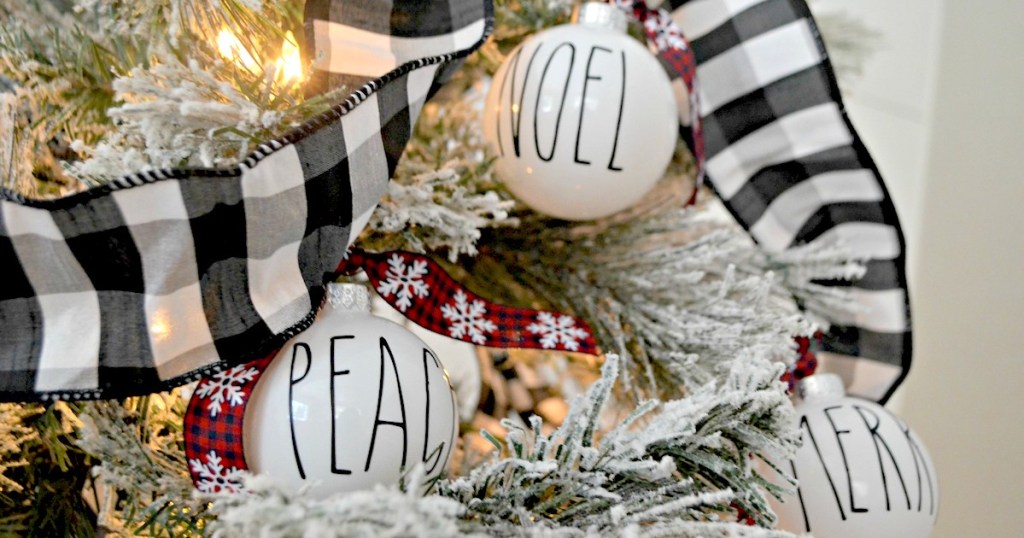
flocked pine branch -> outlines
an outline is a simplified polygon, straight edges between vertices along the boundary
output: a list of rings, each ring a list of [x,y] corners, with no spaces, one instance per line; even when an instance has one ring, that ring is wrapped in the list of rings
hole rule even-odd
[[[519,221],[509,215],[515,203],[508,195],[496,187],[491,160],[486,157],[485,145],[479,125],[481,120],[479,95],[469,92],[465,98],[446,103],[444,107],[428,103],[422,112],[413,137],[408,146],[385,195],[380,202],[360,242],[361,247],[377,250],[447,251],[448,260],[454,261],[461,255],[477,254],[476,244],[485,228],[515,226]]]
[[[201,532],[210,516],[205,502],[192,496],[194,489],[187,470],[183,446],[182,429],[185,401],[176,392],[129,399],[124,405],[117,402],[93,402],[84,404],[80,417],[83,422],[78,444],[83,450],[99,462],[92,472],[96,479],[92,490],[97,502],[97,525],[109,532],[184,535],[193,535]]]
[[[15,169],[0,159],[5,183],[32,197],[66,193],[142,170],[171,166],[228,166],[242,159],[255,142],[273,138],[328,107],[345,89],[304,100],[298,81],[280,78],[281,61],[288,31],[301,32],[301,3],[263,2],[256,5],[240,0],[223,0],[213,3],[184,0],[153,0],[127,3],[116,0],[81,0],[73,4],[73,16],[42,0],[24,3],[4,0],[0,3],[0,74],[10,80],[20,103],[15,116],[32,156],[30,169]],[[223,53],[222,39],[228,39],[229,58]],[[40,189],[35,180],[50,188]]]
[[[435,537],[462,536],[461,518],[465,513],[465,507],[456,501],[436,495],[420,496],[419,489],[423,474],[422,466],[410,472],[403,492],[398,486],[378,486],[372,489],[318,499],[284,492],[269,479],[261,476],[248,476],[244,483],[248,493],[244,495],[223,495],[214,497],[213,510],[219,513],[217,521],[210,527],[214,535],[223,538],[247,538],[253,536],[271,536],[285,538],[303,538],[307,536],[349,538],[372,536],[387,537],[427,536]]]
[[[16,107],[5,107],[8,118],[2,132],[5,149],[0,151],[0,177],[4,186],[31,197],[62,195],[80,189],[80,185],[63,171],[61,162],[77,158],[69,146],[74,138],[95,142],[109,129],[105,111],[113,102],[109,85],[119,68],[129,64],[137,49],[135,38],[98,40],[69,14],[60,12],[49,2],[42,0],[23,2],[0,0],[0,75],[6,83],[0,85],[5,100],[15,100]],[[8,125],[13,125],[17,132],[11,133]]]
[[[795,309],[793,295],[822,311],[848,308],[845,294],[816,284],[816,280],[856,276],[864,268],[849,260],[840,246],[812,245],[779,256],[769,256],[735,225],[700,217],[700,208],[686,208],[676,182],[666,181],[631,213],[592,223],[569,224],[528,214],[514,233],[489,232],[478,257],[463,262],[466,277],[479,288],[495,292],[500,300],[576,312],[589,321],[603,350],[623,356],[625,385],[638,395],[660,394],[658,388],[693,389],[725,376],[734,357],[742,355],[772,361],[793,362],[794,336],[812,334],[816,328]]]
[[[0,536],[92,535],[95,522],[82,495],[88,464],[86,455],[74,445],[74,436],[81,424],[78,420],[73,406],[62,402],[58,402],[46,407],[38,404],[0,404]]]
[[[424,497],[387,488],[321,501],[282,494],[261,479],[251,482],[252,496],[218,499],[219,531],[225,536],[254,534],[262,522],[284,535],[352,532],[409,534],[410,529],[508,534],[741,535],[769,532],[732,521],[736,507],[766,526],[770,519],[750,456],[791,449],[793,434],[777,377],[782,364],[791,359],[792,335],[809,333],[813,327],[796,313],[791,298],[820,315],[845,306],[845,297],[817,282],[854,276],[863,269],[848,260],[840,245],[812,245],[772,257],[755,247],[738,228],[699,220],[704,209],[683,209],[678,194],[654,193],[642,209],[604,221],[573,225],[511,208],[509,195],[492,183],[471,103],[463,99],[515,44],[538,30],[567,20],[572,1],[522,0],[496,3],[497,33],[425,114],[366,244],[430,250],[447,259],[479,249],[479,256],[448,266],[495,300],[575,311],[591,321],[605,350],[622,354],[620,379],[638,396],[667,396],[667,404],[642,404],[629,423],[608,429],[609,419],[597,420],[612,383],[606,377],[555,432],[542,434],[511,424],[502,455],[441,486],[447,496]],[[301,17],[301,4],[282,0],[201,2],[197,0],[82,0],[73,15],[55,10],[49,2],[0,0],[0,93],[1,174],[21,165],[22,193],[48,195],[75,189],[63,170],[102,181],[136,169],[173,165],[228,165],[256,141],[274,135],[327,106],[329,100],[302,100],[301,91],[274,84],[274,63],[286,30]],[[179,434],[184,402],[177,395],[86,406],[80,444],[101,466],[88,490],[108,532],[162,535],[207,533],[207,503],[192,496]],[[0,530],[23,531],[38,518],[67,519],[65,530],[82,522],[81,493],[88,465],[73,441],[72,409],[56,412],[29,405],[31,431],[21,453],[0,454],[5,473],[38,497],[0,495],[19,503],[14,516],[0,518]],[[256,61],[249,66],[219,56],[215,34],[229,28]],[[515,484],[523,491],[493,487],[498,483]],[[691,168],[678,164],[673,174],[688,174]]]
[[[7,475],[8,471],[20,467],[24,467],[30,463],[22,457],[24,445],[38,438],[38,432],[25,423],[27,419],[38,414],[38,410],[33,406],[26,406],[6,403],[0,405],[0,492],[10,491],[19,492],[23,490],[23,486]]]
[[[438,493],[420,497],[416,472],[405,494],[397,488],[383,488],[315,500],[283,493],[263,478],[249,479],[250,495],[219,495],[213,509],[221,514],[213,527],[217,536],[232,537],[270,531],[274,536],[357,536],[367,534],[386,536],[454,536],[458,534],[501,536],[780,536],[786,535],[735,521],[735,509],[742,509],[760,525],[769,525],[773,517],[766,505],[753,457],[790,455],[798,439],[793,412],[778,376],[782,367],[737,357],[725,382],[708,384],[687,397],[663,403],[649,400],[607,432],[601,427],[619,371],[617,358],[609,355],[599,381],[573,403],[565,423],[551,434],[543,434],[540,419],[534,417],[528,430],[506,421],[509,430],[504,443],[491,438],[501,451],[465,476],[439,482]]]

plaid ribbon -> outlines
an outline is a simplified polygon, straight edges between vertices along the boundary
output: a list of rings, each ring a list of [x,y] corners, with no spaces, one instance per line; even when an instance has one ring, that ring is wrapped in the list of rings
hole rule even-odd
[[[338,272],[352,274],[362,269],[379,295],[408,318],[428,330],[476,345],[506,348],[530,348],[595,354],[599,353],[589,326],[580,319],[554,312],[508,307],[490,302],[465,289],[435,262],[426,256],[407,252],[388,252],[377,254],[354,250],[339,265]],[[203,378],[195,388],[185,413],[185,444],[190,473],[197,489],[204,492],[239,492],[242,488],[240,473],[248,468],[244,456],[243,420],[248,399],[260,377],[275,356],[276,352],[255,361],[235,366]]]
[[[208,493],[234,493],[242,491],[241,472],[248,469],[244,456],[243,435],[243,420],[248,400],[261,376],[275,356],[276,351],[261,359],[232,367],[202,379],[197,385],[188,404],[184,418],[185,451],[194,485],[200,491]]]
[[[379,296],[408,319],[433,332],[469,343],[491,347],[543,349],[585,353],[595,355],[600,353],[588,324],[584,320],[559,313],[513,308],[493,303],[474,294],[459,283],[430,258],[420,254],[398,251],[379,253],[352,250],[339,267],[339,273],[350,274],[363,270]],[[817,362],[811,339],[806,337],[797,337],[797,360],[781,379],[793,389],[797,381],[815,373]],[[465,319],[470,311],[478,313],[473,326]],[[817,332],[815,339],[819,349],[822,334]]]
[[[591,328],[581,319],[556,312],[509,307],[491,302],[471,292],[456,281],[435,262],[425,255],[399,251],[372,253],[355,250],[339,267],[339,272],[352,274],[362,268],[376,291],[383,299],[409,319],[424,328],[439,334],[477,345],[504,348],[527,348],[599,354]]]
[[[657,54],[666,70],[676,79],[682,81],[685,87],[686,103],[680,102],[679,111],[689,111],[688,118],[680,120],[685,124],[688,120],[690,136],[684,138],[692,150],[697,169],[695,190],[687,204],[695,203],[697,192],[704,181],[704,139],[700,114],[700,97],[697,73],[697,61],[689,43],[667,10],[650,8],[644,0],[609,0],[629,16],[641,24],[649,45]],[[682,98],[677,91],[677,97],[681,102]]]
[[[813,341],[816,345],[812,347],[812,339],[807,337],[795,337],[798,347],[796,354],[797,358],[794,364],[781,376],[781,381],[787,384],[788,389],[791,393],[795,391],[797,382],[804,378],[814,374],[817,369],[818,363],[816,355],[816,351],[820,349],[821,338],[824,336],[819,332],[814,335]]]
[[[235,169],[157,169],[123,177],[106,186],[58,200],[34,201],[0,189],[0,263],[9,271],[0,295],[0,400],[73,399],[116,397],[163,390],[266,354],[312,322],[314,310],[348,243],[358,234],[384,189],[426,97],[491,30],[490,2],[465,0],[393,1],[383,10],[380,5],[337,0],[307,1],[306,50],[313,60],[315,84],[345,84],[356,89],[343,103],[284,136],[261,145]],[[676,52],[660,55],[677,77],[672,84],[691,85],[690,121],[697,126],[708,180],[734,216],[769,253],[818,241],[840,241],[867,264],[867,274],[857,282],[825,282],[846,289],[860,308],[854,314],[818,312],[832,321],[817,359],[852,374],[848,392],[884,402],[908,373],[912,351],[911,320],[905,270],[905,243],[896,212],[877,169],[845,113],[835,76],[811,13],[802,0],[671,0],[673,21],[682,29],[678,40],[661,13],[639,12],[653,46]],[[479,298],[463,293],[465,310],[472,313]],[[488,326],[470,323],[461,331],[471,337]],[[457,304],[449,306],[449,320],[463,319]]]
[[[162,391],[267,354],[310,324],[348,244],[355,240],[382,195],[426,99],[489,34],[493,19],[489,0],[399,0],[369,3],[346,0],[310,0],[306,1],[306,51],[314,71],[306,90],[351,89],[345,101],[278,138],[261,144],[236,167],[220,169],[160,169],[130,174],[101,187],[56,200],[30,200],[0,188],[0,264],[6,272],[0,291],[0,401],[111,398]]]
[[[671,0],[672,18],[687,37],[696,60],[700,86],[699,117],[704,138],[707,179],[732,215],[767,252],[778,252],[816,242],[839,242],[857,259],[866,260],[867,274],[856,282],[834,281],[821,283],[845,289],[854,304],[855,312],[815,312],[831,321],[831,328],[823,335],[817,359],[822,369],[844,373],[848,393],[884,402],[902,382],[910,366],[912,346],[911,319],[905,268],[905,242],[897,214],[878,169],[846,114],[835,75],[811,11],[803,0]]]

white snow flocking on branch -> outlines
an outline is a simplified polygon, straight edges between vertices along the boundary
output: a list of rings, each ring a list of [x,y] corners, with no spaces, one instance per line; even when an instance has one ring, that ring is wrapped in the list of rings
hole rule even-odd
[[[93,181],[118,177],[128,171],[184,166],[215,167],[232,165],[249,152],[255,141],[245,133],[257,133],[276,127],[282,117],[279,112],[262,110],[239,91],[193,61],[183,64],[168,54],[157,64],[147,69],[139,67],[114,81],[115,98],[123,104],[108,110],[110,116],[120,127],[94,148],[77,141],[72,148],[87,157],[84,161],[70,164],[70,172],[84,180]]]
[[[750,458],[756,454],[789,455],[799,437],[792,409],[777,376],[781,369],[756,361],[735,360],[729,378],[721,385],[710,383],[687,398],[666,402],[646,402],[612,431],[600,433],[597,427],[619,373],[619,358],[609,355],[600,377],[584,396],[574,401],[564,424],[549,435],[541,434],[541,420],[534,416],[528,430],[505,421],[509,430],[503,452],[475,468],[467,475],[438,483],[438,493],[421,497],[422,466],[410,472],[403,491],[395,487],[340,494],[321,500],[285,494],[264,477],[246,479],[247,495],[215,495],[215,536],[230,537],[270,533],[276,536],[456,536],[477,534],[493,536],[787,536],[783,534],[722,519],[732,504],[766,511],[763,495],[755,486]]]

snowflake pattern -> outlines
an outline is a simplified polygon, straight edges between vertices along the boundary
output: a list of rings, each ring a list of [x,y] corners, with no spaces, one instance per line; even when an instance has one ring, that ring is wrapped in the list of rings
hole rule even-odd
[[[586,330],[575,326],[575,321],[572,317],[565,315],[556,316],[548,312],[540,312],[535,323],[526,326],[531,333],[540,335],[540,343],[546,349],[555,348],[560,342],[566,350],[575,351],[579,349],[579,341],[586,338],[590,335]]]
[[[246,369],[244,365],[239,365],[227,370],[221,371],[206,379],[196,388],[196,394],[202,398],[210,398],[206,408],[210,413],[211,418],[215,418],[222,410],[225,403],[231,406],[244,404],[244,395],[242,387],[258,375],[258,370],[252,366]]]
[[[203,458],[205,462],[198,458],[188,460],[195,478],[198,491],[206,493],[239,493],[242,489],[242,475],[243,471],[235,467],[225,468],[222,462],[222,458],[212,449]]]
[[[405,312],[412,303],[414,297],[423,298],[429,296],[429,284],[422,279],[428,274],[427,262],[423,260],[416,260],[409,266],[401,256],[395,252],[388,260],[389,267],[385,276],[385,280],[381,281],[377,288],[378,293],[383,297],[387,298],[394,294],[397,298],[395,305],[401,312]]]
[[[669,14],[663,10],[659,10],[656,14],[647,18],[644,23],[645,28],[649,33],[653,34],[654,41],[659,51],[664,51],[670,49],[676,49],[685,50],[687,47],[685,41],[679,33],[677,29],[672,26],[672,20]]]
[[[454,302],[443,305],[441,309],[444,319],[449,320],[449,332],[452,337],[460,339],[468,335],[472,342],[482,345],[486,342],[485,333],[496,331],[497,325],[485,317],[487,313],[485,303],[481,300],[476,300],[469,302],[465,292],[458,290],[454,296]]]

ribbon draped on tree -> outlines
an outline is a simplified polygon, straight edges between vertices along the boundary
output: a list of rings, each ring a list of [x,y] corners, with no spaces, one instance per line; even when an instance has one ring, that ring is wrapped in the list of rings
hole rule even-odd
[[[203,373],[264,356],[311,323],[330,280],[350,243],[357,237],[381,197],[427,96],[459,60],[479,46],[491,31],[491,3],[480,0],[395,1],[384,4],[311,0],[306,5],[307,52],[317,73],[312,86],[345,83],[355,90],[345,101],[279,139],[263,143],[237,167],[224,169],[164,169],[131,174],[101,187],[56,200],[27,200],[8,190],[0,191],[0,261],[8,278],[0,292],[0,400],[109,398],[154,392],[200,378]]]
[[[408,252],[366,253],[355,249],[341,263],[338,271],[348,274],[364,271],[373,287],[383,299],[413,322],[434,332],[473,344],[505,348],[527,348],[597,354],[598,350],[591,330],[583,320],[555,312],[538,311],[495,304],[468,291],[427,256]],[[185,449],[194,482],[199,489],[214,492],[236,492],[242,489],[239,472],[248,469],[243,442],[246,407],[257,383],[276,355],[272,353],[263,358],[233,367],[204,378],[199,382],[186,410],[185,427]],[[227,471],[222,477],[208,477],[202,473],[212,465]]]
[[[704,183],[704,142],[701,124],[701,116],[691,112],[700,109],[696,59],[691,46],[670,15],[665,9],[651,9],[645,0],[610,0],[621,10],[641,25],[650,47],[655,53],[670,76],[679,111],[680,133],[691,149],[697,168],[695,184],[698,188]],[[695,202],[698,189],[694,189],[694,195],[688,203]]]
[[[341,85],[356,89],[344,102],[283,137],[263,144],[236,168],[156,170],[129,175],[103,187],[53,201],[29,201],[7,190],[0,192],[0,261],[11,275],[0,293],[0,400],[119,397],[166,389],[230,366],[224,376],[273,351],[312,322],[326,283],[341,269],[364,268],[378,292],[416,322],[439,333],[484,345],[546,348],[595,353],[597,348],[586,323],[568,316],[502,307],[470,294],[426,258],[408,253],[344,255],[377,206],[426,98],[465,55],[483,43],[492,25],[490,2],[469,0],[397,1],[386,4],[309,0],[306,9],[306,52],[315,70],[307,90],[315,93]],[[884,400],[904,377],[910,361],[911,341],[902,231],[878,171],[845,114],[833,71],[812,18],[803,0],[699,0],[671,2],[671,15],[632,0],[614,2],[637,19],[670,75],[679,98],[681,131],[712,186],[736,218],[769,253],[815,241],[842,240],[856,257],[868,259],[868,274],[857,282],[843,284],[861,308],[853,317],[832,319],[833,328],[821,338],[824,363],[840,363],[856,372],[849,392]],[[428,291],[392,281],[421,273]]]
[[[418,325],[434,332],[470,343],[491,347],[544,349],[596,354],[598,350],[591,329],[584,321],[561,313],[510,307],[493,303],[472,293],[459,284],[436,263],[427,256],[406,252],[393,252],[374,254],[356,251],[339,267],[343,272],[352,273],[362,269],[379,295],[393,307]]]
[[[905,270],[905,242],[896,212],[879,172],[845,112],[837,81],[818,28],[804,0],[671,0],[672,17],[689,41],[696,58],[707,180],[736,219],[767,252],[777,252],[816,241],[840,241],[855,258],[867,261],[867,273],[855,282],[828,282],[850,292],[856,312],[831,316],[832,328],[822,336],[818,359],[825,368],[843,372],[849,393],[884,402],[902,381],[910,366],[912,345],[909,301]]]

